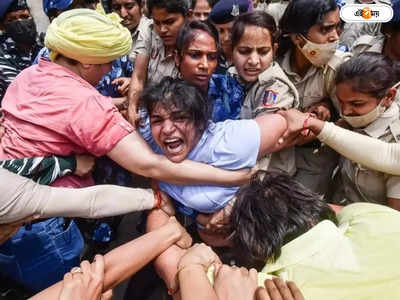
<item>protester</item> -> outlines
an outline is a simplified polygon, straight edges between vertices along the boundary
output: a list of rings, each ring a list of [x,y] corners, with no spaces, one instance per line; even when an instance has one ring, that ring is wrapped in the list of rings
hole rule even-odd
[[[182,300],[196,299],[211,300],[254,300],[304,300],[302,294],[293,282],[286,283],[278,278],[265,281],[265,288],[257,288],[257,274],[254,269],[249,271],[243,268],[231,267],[225,265],[218,267],[215,276],[214,290],[206,275],[207,269],[213,264],[219,263],[219,258],[211,249],[203,244],[196,244],[188,250],[179,262],[180,271],[179,278]],[[97,255],[91,265],[86,261],[82,262],[80,268],[74,268],[64,276],[63,282],[52,287],[31,298],[38,300],[54,299],[59,293],[61,300],[75,300],[98,299],[104,300],[111,296],[111,290],[106,291],[108,281],[119,281],[123,278],[136,272],[139,267],[135,265],[129,269],[122,265],[122,261],[115,259],[116,254],[129,254],[136,248],[124,245],[103,256]]]
[[[265,289],[261,287],[257,289],[257,273],[255,269],[248,270],[244,268],[233,266],[222,265],[217,255],[210,248],[203,244],[196,244],[186,251],[186,252],[179,262],[179,271],[178,273],[181,299],[195,299],[244,300],[305,300],[296,285],[292,282],[286,283],[278,278],[265,281]],[[214,287],[213,289],[207,277],[206,272],[212,265],[215,269],[215,278]]]
[[[105,292],[113,288],[120,283],[134,274],[144,266],[173,244],[179,245],[179,247],[186,248],[190,247],[191,243],[191,239],[183,227],[181,227],[174,217],[171,217],[165,225],[154,231],[146,234],[111,251],[104,256],[104,279],[101,291]],[[30,298],[34,300],[55,299],[59,299],[63,285],[62,281]],[[72,272],[80,271],[84,271],[91,266],[87,262],[82,262],[81,269]],[[124,257],[123,261],[120,257]]]
[[[198,88],[178,79],[165,78],[158,85],[151,87],[143,93],[140,99],[141,107],[146,109],[150,117],[141,130],[142,135],[156,153],[164,154],[169,160],[179,163],[185,159],[204,162],[209,164],[228,169],[234,169],[246,167],[253,167],[258,159],[266,154],[279,150],[277,143],[279,138],[286,128],[286,124],[276,115],[263,115],[253,120],[228,120],[224,122],[213,123],[209,121],[210,111],[210,104]],[[178,211],[194,220],[199,213],[213,213],[225,207],[239,187],[188,186],[184,187],[163,182],[159,182],[159,187],[174,199]],[[156,269],[162,269],[163,278],[169,289],[175,290],[173,278],[176,272],[176,261],[182,254],[173,249],[169,249],[156,260]],[[163,212],[155,211],[149,214],[147,224],[149,230],[156,228],[166,220],[167,216]]]
[[[326,202],[291,178],[282,174],[259,171],[249,184],[242,186],[236,195],[236,200],[232,210],[231,233],[230,238],[233,250],[237,255],[236,263],[250,267],[258,266],[262,268],[259,279],[263,280],[271,275],[283,277],[287,280],[293,280],[307,299],[364,299],[368,297],[376,298],[381,296],[391,299],[399,293],[398,280],[398,268],[393,264],[400,246],[398,227],[400,220],[400,213],[388,207],[366,203],[357,203],[345,207],[336,215]],[[349,284],[347,289],[343,289],[343,283]],[[379,272],[383,267],[386,272]],[[382,245],[391,245],[383,248]]]
[[[98,218],[126,214],[131,212],[147,210],[156,207],[164,207],[168,210],[163,194],[154,194],[152,190],[127,188],[108,185],[104,185],[78,189],[57,188],[41,185],[19,175],[13,174],[6,170],[0,169],[1,183],[0,182],[1,196],[0,224],[5,224],[18,221],[29,217],[35,215],[35,219],[56,217],[57,216],[67,217]]]
[[[232,173],[207,166],[194,164],[190,162],[175,164],[160,156],[156,155],[148,148],[129,123],[125,121],[108,99],[102,96],[93,88],[102,76],[110,70],[110,62],[120,56],[129,53],[131,46],[131,36],[129,31],[120,24],[93,10],[78,9],[64,12],[52,22],[46,35],[46,46],[51,50],[50,57],[53,62],[42,60],[36,65],[29,68],[14,81],[8,90],[3,103],[5,135],[1,139],[2,150],[1,159],[53,155],[68,155],[72,153],[90,153],[96,156],[106,155],[130,171],[143,175],[183,183],[204,183],[211,182],[227,184],[234,184],[246,178],[245,172]],[[61,260],[59,254],[53,261],[49,261],[53,269],[45,267],[47,280],[42,276],[39,285],[31,288],[38,290],[59,279],[72,265],[64,266],[65,260]],[[74,255],[68,263],[77,264],[82,247],[81,237],[74,222],[67,224],[59,218],[57,232],[61,234],[70,234],[64,229],[75,230],[76,241],[80,241],[80,248],[68,243],[65,251],[73,250]],[[91,177],[79,178],[72,176],[64,176],[53,184],[68,187],[85,187],[93,184]],[[32,229],[37,228],[42,231],[42,222],[32,224]],[[43,269],[36,257],[30,256],[37,267]],[[87,47],[85,40],[90,41],[91,48]],[[30,277],[31,273],[23,272],[24,276]],[[51,224],[45,230],[54,230]],[[24,109],[20,110],[18,105],[23,105]],[[56,222],[51,219],[43,222]],[[28,239],[20,242],[29,243]],[[133,152],[132,149],[141,149]]]

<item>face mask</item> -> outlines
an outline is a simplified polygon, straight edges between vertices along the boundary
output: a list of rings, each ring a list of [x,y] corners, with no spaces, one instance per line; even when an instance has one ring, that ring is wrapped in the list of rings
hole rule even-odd
[[[377,105],[377,107],[370,112],[364,115],[360,116],[342,116],[345,121],[354,128],[361,128],[365,127],[376,120],[385,112],[386,109],[387,108],[381,105],[382,101]]]
[[[28,19],[9,22],[6,26],[6,31],[7,35],[11,37],[16,43],[25,44],[34,44],[36,40],[37,34],[35,23],[32,17]]]
[[[319,44],[312,42],[308,40],[303,36],[301,36],[305,39],[306,43],[302,48],[298,47],[305,57],[315,66],[319,67],[324,65],[328,63],[328,62],[334,54],[337,48],[339,41],[323,44]]]

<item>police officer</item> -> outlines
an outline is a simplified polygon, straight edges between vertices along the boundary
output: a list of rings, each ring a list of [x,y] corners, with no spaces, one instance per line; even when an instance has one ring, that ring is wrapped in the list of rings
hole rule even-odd
[[[219,60],[219,64],[217,68],[216,73],[224,73],[232,64],[233,59],[232,56],[231,29],[232,30],[233,23],[236,17],[248,11],[249,7],[249,4],[247,0],[225,0],[223,1],[218,1],[212,9],[210,13],[209,18],[214,24],[218,30],[221,45],[223,54]]]
[[[35,23],[25,0],[15,0],[8,4],[7,9],[1,19],[1,24],[5,31],[5,36],[7,37],[0,45],[0,74],[3,74],[0,78],[0,102],[4,95],[5,90],[8,86],[21,71],[31,65],[33,60],[36,56],[41,47],[38,40],[38,36]]]
[[[337,76],[337,94],[341,101],[341,109],[344,121],[356,132],[390,143],[400,143],[400,118],[399,107],[394,102],[399,96],[395,65],[381,54],[373,53],[364,53],[346,62],[339,68]],[[348,159],[343,157],[340,164],[341,168],[339,184],[333,199],[335,203],[346,204],[356,202],[370,202],[382,204],[387,204],[393,208],[400,209],[400,177],[387,174],[369,169]]]
[[[299,0],[290,2],[280,22],[280,28],[282,32],[278,50],[278,60],[283,70],[296,87],[299,94],[299,110],[315,113],[320,119],[327,120],[334,116],[335,110],[339,108],[334,86],[335,73],[337,68],[349,55],[337,49],[341,24],[338,7],[335,0]],[[310,189],[321,194],[325,194],[329,186],[332,173],[337,164],[337,154],[327,147],[321,147],[320,143],[307,136],[301,141],[297,141],[296,151],[296,179]],[[319,21],[322,15],[322,22]]]
[[[128,119],[131,123],[135,123],[140,118],[137,111],[139,95],[144,88],[146,84],[158,83],[164,76],[170,76],[174,78],[178,77],[179,71],[175,64],[174,57],[174,53],[176,45],[176,40],[179,30],[185,22],[189,13],[189,8],[185,0],[164,0],[160,1],[148,0],[147,5],[149,12],[153,18],[153,24],[150,25],[150,35],[146,30],[140,31],[138,37],[134,51],[136,56],[135,61],[135,67],[132,75],[128,97],[129,101],[128,114]]]

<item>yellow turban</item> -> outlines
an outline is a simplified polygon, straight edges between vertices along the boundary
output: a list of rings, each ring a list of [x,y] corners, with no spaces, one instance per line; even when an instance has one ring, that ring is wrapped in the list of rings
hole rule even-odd
[[[121,56],[128,54],[131,50],[132,42],[131,34],[129,30],[121,25],[119,15],[113,14],[105,15],[90,9],[74,9],[60,14],[50,25],[47,31],[45,41],[45,46],[51,50],[50,55],[51,60],[54,61],[59,53],[64,56],[78,61],[85,64],[97,64],[108,63]]]

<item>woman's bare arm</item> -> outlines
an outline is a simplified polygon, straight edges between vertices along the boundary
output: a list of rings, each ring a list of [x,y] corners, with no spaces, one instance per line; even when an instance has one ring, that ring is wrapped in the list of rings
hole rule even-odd
[[[233,185],[239,185],[247,182],[250,178],[251,172],[247,169],[240,171],[228,171],[192,161],[186,160],[180,163],[174,163],[170,161],[164,156],[155,154],[140,136],[135,131],[121,140],[108,154],[109,157],[123,167],[132,172],[148,177],[176,184],[198,184]]]

